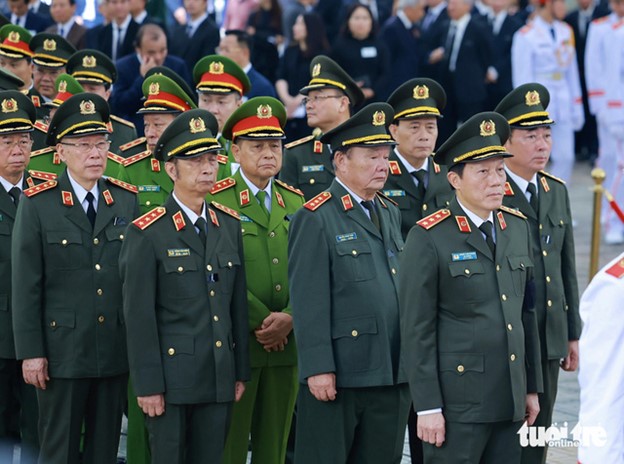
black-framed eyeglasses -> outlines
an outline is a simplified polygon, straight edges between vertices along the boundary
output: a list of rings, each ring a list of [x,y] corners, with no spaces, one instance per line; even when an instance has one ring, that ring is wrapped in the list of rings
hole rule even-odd
[[[318,95],[316,96],[309,97],[305,97],[301,100],[305,106],[307,103],[317,103],[324,100],[332,98],[341,98],[345,96],[343,95]]]

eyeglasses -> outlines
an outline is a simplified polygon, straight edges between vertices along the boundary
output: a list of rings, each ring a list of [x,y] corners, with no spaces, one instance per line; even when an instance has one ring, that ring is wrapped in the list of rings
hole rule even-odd
[[[303,104],[306,105],[309,103],[315,103],[315,104],[321,101],[332,98],[341,98],[345,95],[318,95],[320,96],[304,97],[302,100]]]
[[[21,139],[23,140],[11,141],[0,141],[0,151],[9,151],[13,149],[16,145],[20,150],[25,151],[30,149],[33,143],[32,139]]]
[[[99,153],[107,152],[110,146],[111,141],[99,141],[101,142],[93,143],[81,142],[77,143],[61,142],[61,144],[74,147],[78,149],[81,153],[87,153],[91,151],[95,147]]]

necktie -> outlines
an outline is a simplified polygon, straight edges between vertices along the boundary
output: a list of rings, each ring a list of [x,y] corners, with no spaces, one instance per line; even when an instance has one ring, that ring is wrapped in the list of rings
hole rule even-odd
[[[8,192],[10,196],[11,196],[16,207],[18,206],[20,198],[22,193],[21,189],[17,187],[13,187]]]
[[[96,217],[96,211],[94,205],[94,195],[90,192],[88,192],[85,198],[88,203],[88,205],[86,213],[90,223],[94,228]]]
[[[530,194],[530,198],[529,202],[535,213],[538,213],[539,203],[538,204],[537,190],[535,186],[532,182],[529,182],[527,189],[527,190]]]
[[[64,31],[63,27],[59,27],[59,35],[64,38],[65,38]]]
[[[370,217],[371,221],[379,231],[380,230],[380,222],[379,217],[376,210],[375,204],[373,200],[369,200],[371,201],[363,201],[361,202],[362,206],[368,210],[370,214]]]
[[[553,39],[554,40],[556,41],[556,33],[554,27],[550,27],[550,32]]]
[[[446,55],[449,65],[449,70],[454,72],[455,68],[455,64],[456,58],[454,55],[456,55],[455,50],[455,41],[457,30],[457,25],[452,22],[449,28],[445,49],[449,52]]]
[[[199,237],[203,245],[207,244],[206,243],[207,237],[207,224],[206,220],[202,217],[198,217],[194,224],[197,228]]]
[[[428,11],[424,18],[422,22],[422,30],[425,31],[429,28],[434,18],[433,17],[433,13],[430,12],[432,11]]]
[[[418,187],[417,185],[419,195],[421,199],[424,199],[426,189],[425,180],[426,179],[427,171],[423,169],[422,169],[412,172],[412,174],[418,181]]]
[[[192,26],[190,24],[186,26],[186,33],[188,38],[191,38],[193,34],[192,35],[193,30]]]
[[[493,256],[495,256],[495,243],[493,237],[493,224],[489,221],[484,221],[479,228],[486,237],[485,238],[486,243],[491,251]]]
[[[265,213],[269,218],[269,212],[267,208],[265,200],[266,200],[267,192],[263,190],[259,190],[256,195],[256,197],[259,203],[261,208]]]

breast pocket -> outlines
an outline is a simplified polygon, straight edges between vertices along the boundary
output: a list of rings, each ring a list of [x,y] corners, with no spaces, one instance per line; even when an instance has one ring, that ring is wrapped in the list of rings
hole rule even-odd
[[[339,372],[360,372],[369,370],[373,370],[379,367],[381,358],[376,317],[372,315],[367,316],[337,320],[332,324],[332,337],[334,348],[336,367]]]
[[[238,253],[217,253],[217,260],[219,267],[219,290],[223,293],[227,294],[232,293],[235,280],[241,266],[241,261]]]
[[[325,170],[321,171],[316,171],[300,172],[298,178],[299,185],[329,186],[333,178],[331,174]],[[302,169],[306,169],[305,165]]]
[[[107,252],[102,255],[102,260],[110,265],[117,266],[118,264],[118,257],[124,238],[125,238],[126,226],[115,226],[111,225],[105,229],[104,233],[108,245]]]
[[[85,263],[87,258],[86,251],[82,246],[83,242],[81,233],[77,230],[59,230],[57,231],[47,231],[46,236],[47,247],[46,254],[46,261],[49,262],[52,269],[66,270],[79,268]]]
[[[334,273],[337,280],[350,281],[364,281],[373,279],[376,275],[371,247],[369,242],[362,240],[352,240],[335,244],[337,257],[334,264]]]
[[[257,236],[258,238],[258,227],[256,223],[252,222],[241,222],[241,231],[243,239],[244,255],[245,262],[249,262],[257,260],[260,253],[260,249],[258,247]]]
[[[468,299],[479,299],[478,286],[483,283],[483,276],[485,272],[483,264],[476,260],[470,260],[466,261],[449,262],[449,270],[450,274],[453,278],[452,283],[452,288],[447,289],[455,295],[463,295]]]
[[[46,312],[44,319],[46,327],[46,343],[47,353],[50,363],[54,363],[67,360],[71,358],[76,349],[74,337],[76,321],[76,317],[74,312],[70,310],[51,310]]]
[[[533,267],[533,263],[528,256],[508,256],[508,260],[511,271],[512,279],[515,293],[518,297],[524,295],[526,284],[528,270]]]
[[[542,243],[547,249],[554,250],[562,250],[565,235],[569,222],[568,218],[554,214],[549,214],[550,231],[548,231],[550,235],[543,233],[541,237]]]
[[[444,405],[454,405],[479,404],[481,400],[482,385],[484,372],[484,358],[482,354],[468,353],[440,353],[439,358],[440,380],[442,390]]]
[[[163,282],[165,282],[161,287],[167,298],[186,299],[198,297],[201,291],[205,289],[201,284],[201,280],[194,275],[198,272],[199,265],[191,255],[187,257],[168,257],[164,259],[163,264],[164,278]]]
[[[0,247],[0,262],[10,261],[11,247],[8,245],[11,239],[11,228],[8,223],[4,222],[0,222],[0,241],[2,241],[2,245]]]

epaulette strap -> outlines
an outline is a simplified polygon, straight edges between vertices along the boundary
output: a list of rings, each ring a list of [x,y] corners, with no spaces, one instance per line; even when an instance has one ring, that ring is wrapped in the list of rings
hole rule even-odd
[[[523,34],[524,34],[531,30],[532,28],[533,27],[529,24],[520,29],[520,33]]]
[[[124,158],[112,152],[108,152],[108,159],[109,159],[119,164],[123,165],[126,158]]]
[[[45,133],[47,133],[48,129],[48,125],[40,121],[36,121],[34,124],[34,127],[39,130]]]
[[[135,125],[132,122],[111,114],[110,117],[113,120],[120,123],[125,125],[133,129],[135,129]]]
[[[226,155],[217,155],[217,160],[219,164],[221,164],[226,165],[228,162],[228,156]]]
[[[238,220],[240,220],[240,216],[238,212],[235,210],[221,204],[214,201],[211,201],[211,205],[223,212],[233,217]]]
[[[446,209],[441,209],[418,221],[416,224],[427,230],[428,230],[440,223],[444,220],[451,216],[450,210]]]
[[[122,163],[124,167],[127,167],[139,161],[149,157],[151,156],[151,152],[148,150],[145,151],[137,154],[130,157],[124,159],[123,163]]]
[[[316,137],[314,135],[310,135],[297,140],[296,140],[285,145],[284,148],[289,149],[297,146],[312,140]]]
[[[54,188],[58,184],[56,180],[51,180],[35,186],[27,189],[23,191],[24,195],[28,197],[32,197],[35,195],[47,190]]]
[[[292,192],[301,196],[304,196],[304,194],[301,190],[294,187],[276,178],[275,182],[282,187]]]
[[[141,230],[145,230],[146,228],[154,223],[165,215],[166,211],[164,207],[160,206],[146,213],[133,221],[133,224]]]
[[[499,208],[499,209],[510,214],[514,215],[523,219],[527,219],[527,218],[523,213],[518,210],[502,205]]]
[[[311,211],[315,211],[322,205],[329,200],[332,196],[330,192],[325,191],[320,193],[316,196],[302,205],[307,209]]]
[[[138,188],[134,185],[120,180],[112,177],[108,177],[107,176],[106,181],[121,188],[136,194],[137,192],[138,194]]]
[[[57,179],[57,175],[58,174],[41,171],[33,170],[29,170],[29,175],[35,179],[48,181]]]
[[[618,279],[620,279],[624,277],[624,259],[621,259],[613,265],[606,270],[604,271],[608,274]]]
[[[145,137],[141,137],[134,140],[120,146],[119,149],[123,151],[125,151],[142,143],[146,142],[146,138]]]
[[[41,149],[31,152],[31,158],[34,157],[44,154],[50,153],[55,151],[55,148],[53,147],[48,147]]]
[[[555,176],[545,171],[542,170],[538,172],[543,175],[560,183],[565,185],[566,182],[562,179]]]
[[[230,177],[229,177],[215,183],[210,192],[211,194],[215,194],[225,190],[232,187],[236,184],[236,180]]]
[[[377,195],[385,200],[390,202],[391,203],[396,206],[398,206],[398,203],[396,202],[391,198],[386,195],[381,191],[376,191]]]

